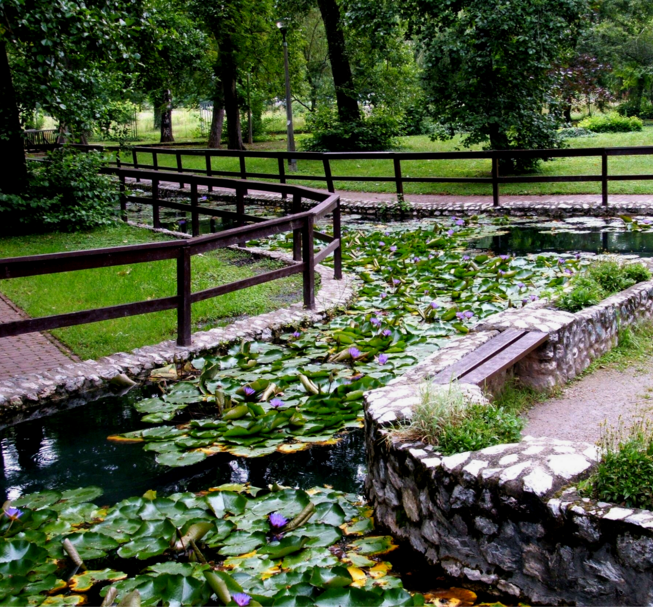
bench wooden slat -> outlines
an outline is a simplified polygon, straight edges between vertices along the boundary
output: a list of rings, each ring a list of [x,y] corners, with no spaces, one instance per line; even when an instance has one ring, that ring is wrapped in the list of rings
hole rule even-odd
[[[547,340],[549,336],[548,333],[538,332],[527,332],[520,339],[514,342],[506,348],[480,366],[459,378],[461,382],[482,386],[487,381],[496,375],[507,369],[523,358]]]
[[[459,361],[437,374],[432,381],[437,384],[446,384],[459,379],[464,375],[469,373],[482,365],[491,358],[522,338],[528,332],[520,330],[510,329],[501,333],[484,344],[474,351],[464,357]]]

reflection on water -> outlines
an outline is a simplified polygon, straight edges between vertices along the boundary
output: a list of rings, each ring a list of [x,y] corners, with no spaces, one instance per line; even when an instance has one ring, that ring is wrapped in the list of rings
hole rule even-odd
[[[488,236],[477,241],[478,248],[490,250],[497,254],[513,253],[520,254],[539,252],[573,252],[635,254],[644,257],[653,257],[653,232],[631,232],[619,231],[607,224],[600,226],[575,226],[561,223],[564,229],[551,229],[550,224],[543,227],[526,225],[507,227],[501,235]]]
[[[197,491],[228,482],[250,482],[254,485],[264,487],[272,483],[307,488],[328,483],[338,490],[360,493],[365,474],[363,436],[361,431],[353,432],[332,448],[318,447],[293,455],[275,454],[266,458],[247,460],[224,454],[214,456],[195,466],[175,469],[160,466],[155,462],[153,453],[144,451],[142,444],[118,444],[107,441],[107,436],[141,428],[140,416],[133,407],[133,402],[144,396],[143,392],[135,391],[126,396],[105,398],[81,407],[57,413],[49,417],[22,423],[4,430],[0,434],[2,488],[5,499],[14,499],[23,494],[48,489],[64,489],[92,485],[100,486],[106,491],[102,502],[109,503],[153,489],[166,494],[187,490]]]

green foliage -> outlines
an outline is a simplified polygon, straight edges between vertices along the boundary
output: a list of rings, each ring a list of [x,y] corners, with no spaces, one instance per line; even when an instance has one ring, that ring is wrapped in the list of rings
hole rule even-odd
[[[596,133],[641,131],[643,126],[642,120],[635,116],[629,117],[621,115],[615,112],[605,114],[599,114],[583,119],[578,126]]]
[[[574,276],[571,282],[571,289],[562,295],[557,302],[559,308],[573,313],[590,306],[598,304],[602,299],[626,289],[638,283],[651,278],[651,273],[642,263],[624,264],[614,260],[602,260],[589,266],[581,273]]]
[[[471,401],[457,383],[451,383],[446,389],[442,386],[427,385],[422,392],[422,401],[415,406],[411,420],[406,426],[394,431],[407,438],[420,440],[435,446],[444,456],[469,451],[479,450],[493,445],[519,441],[523,422],[516,414],[493,405],[478,404]]]
[[[112,584],[117,591],[116,603],[125,604],[131,592],[138,591],[141,606],[235,604],[236,593],[251,606],[292,604],[311,605],[423,605],[423,596],[406,593],[399,577],[391,573],[391,564],[383,561],[384,555],[398,548],[391,537],[374,535],[372,512],[355,496],[317,487],[309,490],[276,488],[264,491],[248,485],[225,485],[201,494],[177,493],[164,498],[149,490],[143,497],[130,497],[110,507],[100,507],[88,502],[99,494],[93,487],[60,494],[49,492],[28,495],[6,505],[0,517],[0,600],[3,605],[55,605],[100,604]],[[64,576],[71,560],[61,544],[67,539],[84,561],[84,567]]]
[[[653,353],[653,323],[649,322],[643,322],[627,327],[623,327],[619,330],[617,346],[593,362],[588,369],[587,373],[593,372],[597,367],[602,368],[606,366],[614,366],[619,370],[623,370],[634,363],[648,360]]]
[[[650,421],[639,419],[631,427],[626,427],[621,419],[617,428],[603,428],[600,443],[602,454],[597,470],[583,486],[586,492],[603,501],[622,504],[629,507],[649,509],[653,509],[653,487],[651,480],[653,473],[653,426]]]
[[[553,65],[561,60],[573,45],[588,8],[586,0],[523,0],[507,3],[500,0],[474,0],[463,4],[456,2],[421,2],[417,0],[403,3],[403,10],[424,52],[424,86],[437,129],[435,136],[444,140],[463,132],[463,144],[467,146],[482,143],[493,149],[555,148],[561,146],[557,130],[561,122],[560,108],[554,93]],[[503,169],[531,170],[536,160],[506,161]]]
[[[44,230],[84,230],[111,223],[118,200],[118,193],[115,185],[107,176],[98,174],[106,159],[98,152],[79,153],[72,149],[61,149],[50,153],[44,162],[33,165],[27,192],[21,196],[0,194],[0,213],[4,229],[15,233],[17,223],[23,224],[26,229],[39,231]]]
[[[579,138],[583,138],[594,137],[595,133],[590,130],[586,128],[574,127],[567,127],[559,130],[559,135],[564,139]]]
[[[392,115],[382,112],[377,112],[356,122],[341,122],[333,111],[326,110],[312,115],[306,119],[311,132],[311,137],[304,141],[304,148],[309,151],[331,152],[346,151],[377,151],[388,150],[398,145],[395,138],[399,133],[399,123]]]

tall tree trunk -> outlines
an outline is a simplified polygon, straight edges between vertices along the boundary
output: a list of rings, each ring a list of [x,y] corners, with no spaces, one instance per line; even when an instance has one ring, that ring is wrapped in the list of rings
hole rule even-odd
[[[223,46],[221,50],[221,81],[223,85],[224,102],[227,120],[228,148],[235,150],[245,150],[242,138],[239,107],[237,92],[237,67],[234,55],[235,51],[232,39],[230,35],[226,35],[223,42]]]
[[[224,121],[225,111],[223,107],[218,107],[217,103],[214,101],[211,126],[209,136],[208,147],[212,149],[217,149],[221,147],[221,143]]]
[[[0,161],[2,168],[0,172],[0,191],[7,194],[17,194],[23,191],[27,183],[27,173],[21,128],[16,96],[7,55],[5,43],[0,40]]]
[[[489,133],[490,145],[490,149],[495,150],[508,150],[510,145],[507,133],[496,124],[491,124]],[[504,174],[509,173],[513,173],[515,168],[513,159],[509,158],[501,158],[499,161],[499,171]]]
[[[356,96],[351,66],[346,51],[344,34],[342,28],[342,20],[340,10],[336,0],[317,0],[325,27],[327,42],[335,89],[339,118],[341,122],[352,122],[360,120],[360,112]]]
[[[166,89],[163,94],[163,103],[161,107],[161,136],[160,141],[161,143],[174,142],[172,123],[172,95],[170,90]]]

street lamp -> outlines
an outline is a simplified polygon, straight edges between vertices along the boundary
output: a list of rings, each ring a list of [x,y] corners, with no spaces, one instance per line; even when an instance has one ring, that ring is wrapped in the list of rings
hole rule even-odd
[[[285,75],[286,95],[287,123],[287,146],[288,152],[295,152],[294,129],[293,124],[292,105],[290,81],[289,69],[288,46],[286,37],[288,28],[285,21],[278,21],[276,25],[279,29],[283,37]],[[297,163],[295,158],[288,158],[288,165],[289,171],[293,172],[297,170]]]

